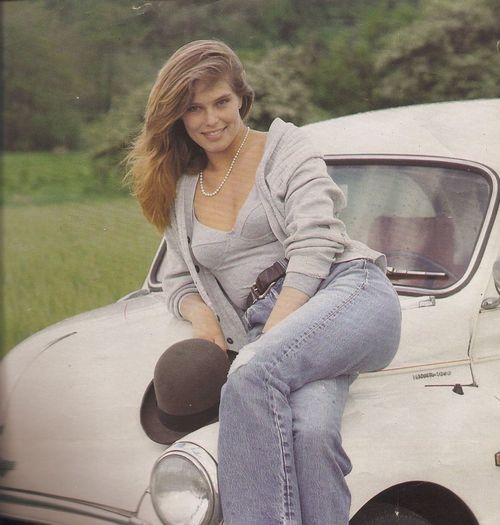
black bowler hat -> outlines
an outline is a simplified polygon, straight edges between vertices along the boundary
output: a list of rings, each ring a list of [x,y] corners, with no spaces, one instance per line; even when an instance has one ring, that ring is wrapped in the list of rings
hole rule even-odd
[[[153,441],[164,444],[170,444],[185,435],[217,419],[221,389],[227,378],[230,363],[227,353],[216,344],[204,339],[189,339],[175,343],[162,354],[155,367],[154,376],[143,397],[140,414],[141,423],[146,433]]]

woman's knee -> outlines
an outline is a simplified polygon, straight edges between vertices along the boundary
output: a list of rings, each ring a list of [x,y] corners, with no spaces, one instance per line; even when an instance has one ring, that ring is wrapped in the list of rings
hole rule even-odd
[[[225,383],[222,389],[220,406],[222,411],[227,404],[229,407],[240,406],[240,407],[253,400],[264,391],[265,383],[265,371],[262,367],[252,363],[246,363],[229,374]]]
[[[335,422],[326,417],[310,412],[308,416],[304,418],[293,418],[293,432],[294,442],[306,448],[312,447],[314,448],[329,447],[336,444],[340,439],[340,431],[336,427]]]

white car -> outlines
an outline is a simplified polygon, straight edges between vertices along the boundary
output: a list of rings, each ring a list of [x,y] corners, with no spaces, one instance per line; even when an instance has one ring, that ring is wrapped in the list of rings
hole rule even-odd
[[[324,155],[332,175],[348,196],[349,205],[343,216],[351,235],[388,255],[389,273],[399,293],[403,311],[403,333],[399,352],[387,370],[363,374],[353,384],[343,420],[343,441],[354,467],[347,479],[352,493],[351,524],[406,525],[498,525],[500,521],[500,218],[499,209],[500,137],[500,98],[395,108],[344,117],[304,126]],[[30,337],[8,353],[1,363],[2,404],[1,409],[0,516],[8,519],[55,524],[131,524],[214,525],[222,522],[216,476],[218,423],[214,423],[187,435],[168,448],[151,441],[140,426],[139,413],[143,393],[151,380],[156,360],[172,342],[190,337],[190,324],[173,318],[167,311],[160,284],[166,250],[161,244],[142,288],[113,304],[60,322]]]

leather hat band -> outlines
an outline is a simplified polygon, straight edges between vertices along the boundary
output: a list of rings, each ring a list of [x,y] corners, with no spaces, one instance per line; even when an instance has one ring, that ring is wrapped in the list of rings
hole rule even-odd
[[[162,411],[158,407],[158,417],[163,425],[172,430],[179,432],[185,432],[194,430],[210,422],[218,417],[219,403],[207,409],[193,414],[185,415],[172,415]]]

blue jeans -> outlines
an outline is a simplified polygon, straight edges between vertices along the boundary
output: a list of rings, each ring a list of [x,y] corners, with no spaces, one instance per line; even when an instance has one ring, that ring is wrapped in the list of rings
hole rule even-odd
[[[218,478],[225,525],[346,525],[349,519],[350,495],[345,479],[352,466],[342,446],[340,433],[342,416],[350,383],[359,372],[380,369],[388,365],[396,352],[400,336],[401,314],[398,298],[389,280],[375,264],[364,259],[332,265],[332,272],[309,301],[270,330],[245,346],[232,364],[227,381],[222,391],[219,413],[219,456]],[[272,300],[261,306],[269,314]],[[254,309],[251,319],[260,320]]]

